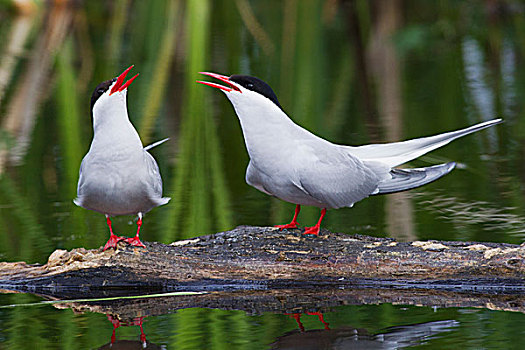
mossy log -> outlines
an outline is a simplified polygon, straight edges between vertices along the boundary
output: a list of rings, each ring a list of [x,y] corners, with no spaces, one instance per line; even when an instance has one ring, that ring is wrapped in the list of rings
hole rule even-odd
[[[359,289],[368,288],[410,289],[494,294],[525,295],[525,247],[511,244],[437,241],[398,242],[393,239],[335,233],[323,230],[318,237],[303,236],[299,230],[279,231],[273,228],[242,226],[229,231],[173,243],[169,245],[146,242],[146,249],[133,247],[121,242],[117,250],[88,250],[81,248],[70,251],[58,250],[52,253],[45,265],[30,265],[23,262],[0,263],[0,288],[10,290],[35,293],[60,298],[96,297],[172,291],[216,291],[229,292],[237,290],[263,291],[270,290],[317,288]]]

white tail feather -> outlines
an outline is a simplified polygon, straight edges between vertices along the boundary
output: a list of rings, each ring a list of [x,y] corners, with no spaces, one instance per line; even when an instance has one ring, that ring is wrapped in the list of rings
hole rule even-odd
[[[399,142],[380,144],[374,144],[355,147],[348,147],[349,152],[354,155],[365,161],[377,161],[392,167],[405,163],[431,151],[441,147],[458,138],[494,125],[501,123],[503,119],[496,119],[477,124],[464,129],[427,137],[420,138]]]
[[[153,143],[145,147],[144,146],[144,150],[146,150],[146,151],[163,143],[169,140],[169,138],[164,138],[166,139],[163,139],[159,141]]]

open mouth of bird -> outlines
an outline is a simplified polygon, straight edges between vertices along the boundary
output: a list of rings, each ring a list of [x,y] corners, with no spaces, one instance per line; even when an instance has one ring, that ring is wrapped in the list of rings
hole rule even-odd
[[[128,73],[134,66],[133,64],[132,66],[128,67],[123,73],[119,75],[116,82],[113,86],[110,92],[110,95],[116,92],[120,92],[126,89],[133,81],[139,74],[138,73],[126,82],[124,83],[125,78]]]
[[[206,72],[200,72],[198,73],[203,74],[217,79],[227,84],[228,86],[221,85],[216,83],[203,81],[197,81],[197,83],[199,83],[220,89],[227,92],[236,91],[242,93],[242,91],[234,84],[229,81],[229,77],[222,75],[214,73]]]

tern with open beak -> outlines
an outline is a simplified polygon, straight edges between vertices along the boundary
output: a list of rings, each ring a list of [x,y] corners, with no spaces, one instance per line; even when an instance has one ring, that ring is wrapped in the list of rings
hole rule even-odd
[[[280,228],[298,228],[297,218],[302,204],[321,208],[320,218],[315,226],[306,228],[304,234],[318,234],[327,209],[335,209],[343,207],[351,207],[357,202],[371,195],[386,194],[408,190],[419,187],[438,179],[451,171],[456,166],[455,161],[423,168],[413,168],[399,169],[395,167],[445,145],[455,139],[500,123],[501,119],[487,121],[459,130],[433,136],[392,143],[363,145],[356,147],[334,144],[317,136],[296,124],[287,116],[270,86],[258,78],[245,75],[233,75],[229,77],[215,73],[201,72],[203,74],[219,80],[227,85],[204,81],[197,82],[219,89],[226,94],[233,106],[240,122],[250,160],[246,172],[246,183],[265,193],[296,205],[295,214],[290,224],[276,226]]]
[[[127,69],[117,78],[103,82],[96,87],[91,98],[91,110],[93,121],[94,136],[89,150],[83,159],[80,167],[77,191],[77,198],[73,201],[78,206],[105,214],[110,233],[110,237],[103,249],[116,248],[118,242],[123,240],[134,246],[145,247],[139,238],[143,214],[158,206],[168,203],[170,198],[162,196],[162,180],[157,163],[147,150],[167,140],[162,140],[144,148],[140,138],[128,117],[126,96],[128,87],[138,75],[134,76],[124,83],[125,77],[133,66]],[[118,237],[113,233],[110,216],[133,215],[138,215],[137,230],[135,237],[130,238]]]

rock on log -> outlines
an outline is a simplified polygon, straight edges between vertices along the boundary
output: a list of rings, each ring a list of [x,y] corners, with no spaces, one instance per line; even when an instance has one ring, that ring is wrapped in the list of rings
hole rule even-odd
[[[86,250],[81,248],[70,251],[56,250],[45,265],[31,265],[21,262],[0,264],[0,288],[61,297],[92,297],[110,295],[129,294],[131,288],[142,292],[195,291],[265,290],[270,289],[325,287],[347,288],[364,287],[405,289],[409,288],[519,294],[525,294],[525,247],[510,244],[436,241],[398,242],[392,239],[334,233],[325,230],[317,237],[302,236],[299,230],[279,231],[273,228],[241,226],[233,230],[173,243],[169,245],[145,242],[147,249],[133,247],[121,242],[117,250]]]

